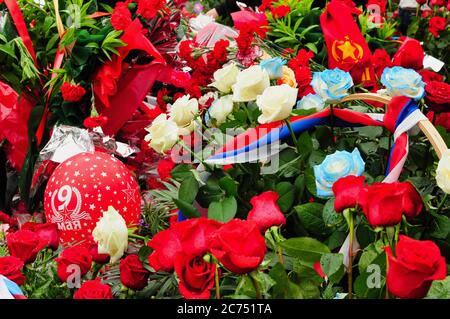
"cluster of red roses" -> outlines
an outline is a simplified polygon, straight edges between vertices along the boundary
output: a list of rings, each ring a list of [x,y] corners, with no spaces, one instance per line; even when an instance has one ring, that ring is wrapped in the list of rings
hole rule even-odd
[[[403,215],[408,219],[416,217],[423,209],[422,199],[412,184],[408,182],[382,183],[375,183],[369,186],[364,184],[365,178],[361,176],[346,176],[333,184],[333,191],[335,195],[334,209],[339,213],[348,208],[360,207],[372,227],[383,227],[395,225],[400,223]],[[388,258],[387,286],[390,292],[399,298],[423,298],[427,293],[433,280],[440,280],[446,277],[446,265],[445,258],[441,256],[438,246],[433,241],[421,241],[412,239],[400,234],[400,239],[395,246],[395,257],[390,246],[385,247]]]
[[[428,22],[428,31],[437,39],[440,35],[439,33],[445,30],[446,24],[446,18],[438,16],[437,15],[433,16],[434,12],[443,11],[446,4],[446,0],[430,0],[429,5],[432,9],[422,11],[422,18],[426,18],[431,17]],[[426,4],[427,0],[415,0],[420,5]],[[447,10],[450,10],[450,2],[447,2]]]
[[[210,254],[228,270],[236,274],[244,274],[255,270],[263,261],[266,251],[266,246],[263,233],[272,226],[285,224],[285,218],[277,204],[278,194],[272,191],[268,191],[254,197],[251,201],[253,208],[249,213],[247,220],[234,219],[226,223],[222,223],[206,218],[196,218],[173,224],[170,228],[156,234],[148,244],[154,251],[149,257],[149,264],[157,271],[175,271],[179,279],[179,289],[184,298],[209,298],[210,290],[214,285],[214,276],[220,276],[218,265],[210,258],[204,256]]]
[[[220,40],[216,42],[212,51],[211,51],[205,55],[201,54],[195,54],[194,50],[199,50],[199,48],[195,41],[191,40],[185,40],[180,43],[179,50],[179,55],[182,60],[186,61],[188,66],[192,69],[191,79],[187,83],[185,87],[186,93],[190,94],[193,97],[200,98],[202,95],[200,88],[209,84],[213,74],[216,71],[227,62],[228,53],[227,49],[230,44],[228,40]]]
[[[127,0],[124,2],[117,2],[115,6],[114,10],[111,16],[111,24],[115,30],[124,30],[132,21],[132,16],[129,7],[129,3],[137,3],[137,8],[136,13],[140,15],[147,20],[152,19],[157,16],[159,11],[167,11],[166,5],[164,0]]]

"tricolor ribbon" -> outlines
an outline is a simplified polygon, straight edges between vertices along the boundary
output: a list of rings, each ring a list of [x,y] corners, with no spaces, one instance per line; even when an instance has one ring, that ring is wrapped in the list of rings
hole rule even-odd
[[[25,295],[23,293],[20,287],[14,282],[2,275],[0,275],[0,299],[27,299]]]
[[[388,161],[385,182],[394,182],[398,180],[407,158],[409,148],[408,139],[408,132],[417,125],[419,121],[427,119],[420,110],[414,100],[404,97],[394,97],[388,105],[386,114],[370,113],[362,113],[344,109],[328,108],[308,116],[292,116],[289,121],[295,136],[318,125],[333,125],[337,127],[348,127],[377,126],[384,127],[393,133],[394,143]],[[263,161],[276,154],[280,149],[279,144],[291,138],[290,130],[287,123],[283,121],[268,123],[249,129],[221,147],[204,162],[211,164],[222,165],[255,161]],[[179,211],[179,221],[184,220],[183,214]]]

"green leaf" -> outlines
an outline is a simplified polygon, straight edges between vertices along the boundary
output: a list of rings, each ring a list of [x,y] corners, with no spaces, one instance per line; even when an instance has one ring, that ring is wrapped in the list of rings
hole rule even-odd
[[[298,237],[294,238],[288,239],[280,243],[280,246],[282,246],[287,254],[300,259],[307,262],[315,262],[319,260],[322,255],[326,253],[331,253],[328,247],[319,241],[313,238],[307,237]]]
[[[327,276],[330,282],[336,284],[340,282],[343,277],[345,273],[344,266],[343,262],[344,258],[343,254],[340,253],[336,254],[332,253],[328,253],[321,256],[320,263],[322,270]]]
[[[201,217],[201,215],[195,207],[191,204],[179,199],[173,198],[173,200],[175,204],[181,211],[184,216],[188,218],[194,218]]]
[[[432,224],[430,236],[435,237],[433,238],[443,239],[447,238],[450,232],[450,220],[447,216],[443,215],[433,215],[433,222]]]
[[[311,137],[307,131],[305,131],[299,136],[297,141],[299,146],[300,156],[301,154],[303,158],[307,157],[312,151],[313,150],[313,146]]]
[[[147,262],[148,258],[148,256],[152,253],[152,249],[149,246],[145,245],[141,247],[138,252],[139,260],[143,263]]]
[[[306,46],[305,47],[309,48],[313,53],[317,54],[318,50],[317,51],[317,46],[313,43],[308,43],[304,45]]]
[[[188,203],[192,203],[195,199],[197,195],[199,187],[199,184],[195,177],[191,174],[188,178],[184,179],[181,183],[179,190],[178,198]]]
[[[219,186],[225,191],[228,196],[237,196],[238,192],[237,193],[238,187],[238,183],[231,178],[232,177],[226,176],[219,180]]]
[[[295,196],[295,189],[293,185],[291,183],[287,182],[280,182],[275,186],[275,190],[278,194],[279,196],[279,200],[278,198],[277,203],[283,213],[287,213],[289,211],[293,204]]]
[[[314,196],[317,196],[316,186],[316,182],[314,172],[312,167],[308,167],[305,172],[306,186],[307,190]]]
[[[383,130],[381,127],[371,126],[367,126],[365,127],[355,128],[355,129],[359,134],[360,136],[365,137],[371,139],[373,139],[382,135],[383,134]]]
[[[337,213],[334,208],[334,198],[330,198],[326,203],[323,209],[322,216],[324,223],[329,227],[335,227],[343,223],[344,219],[342,215]]]
[[[425,299],[450,299],[450,276],[448,276],[443,280],[434,280],[429,291]]]
[[[306,229],[312,234],[319,236],[329,236],[331,229],[326,226],[322,217],[323,205],[318,203],[308,203],[301,205],[297,206],[294,208],[296,212],[298,217]]]
[[[190,175],[191,175],[191,168],[189,165],[183,164],[181,164],[176,166],[172,169],[170,174],[172,178],[180,182],[181,182]]]
[[[216,220],[222,222],[227,222],[234,218],[236,214],[237,210],[237,203],[235,197],[227,197],[219,202],[213,202],[209,205],[208,210],[208,218]]]
[[[278,263],[270,270],[269,275],[276,283],[273,287],[272,294],[272,298],[283,299],[303,299],[303,296],[301,292],[300,287],[291,281],[288,276],[282,264]]]

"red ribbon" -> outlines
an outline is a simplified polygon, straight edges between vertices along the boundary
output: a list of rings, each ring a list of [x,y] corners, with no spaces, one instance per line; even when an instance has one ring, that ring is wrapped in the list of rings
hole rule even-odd
[[[5,3],[9,11],[15,25],[18,33],[22,40],[25,46],[29,52],[33,60],[35,65],[37,66],[37,61],[35,53],[32,42],[27,29],[22,13],[20,9],[16,0],[5,0]]]

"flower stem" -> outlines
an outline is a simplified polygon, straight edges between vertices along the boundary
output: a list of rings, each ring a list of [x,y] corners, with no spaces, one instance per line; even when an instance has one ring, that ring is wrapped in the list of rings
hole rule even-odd
[[[298,152],[299,153],[301,152],[300,149],[297,138],[289,120],[287,119],[286,118],[285,122],[287,125],[292,139],[295,145]]]
[[[143,236],[132,233],[127,235],[129,236],[127,237],[132,238],[142,240],[145,242],[147,241],[147,238]]]
[[[250,277],[256,293],[256,298],[259,299],[263,299],[262,296],[259,283],[258,282],[254,277],[254,274],[252,273],[251,272]]]
[[[208,164],[188,147],[184,142],[185,141],[180,140],[178,143],[181,147],[189,153],[202,164],[204,165],[205,169],[210,170],[208,171],[213,171],[213,168]]]
[[[219,268],[217,264],[216,263],[215,276],[215,287],[216,299],[220,299],[221,298],[220,294],[220,290],[219,275]]]
[[[353,294],[352,290],[353,282],[353,276],[352,272],[353,268],[353,251],[354,229],[354,219],[353,212],[350,208],[349,213],[349,218],[348,216],[349,225],[349,237],[350,235],[349,244],[349,249],[348,253],[349,257],[349,262],[347,271],[348,273],[348,293],[349,299],[353,299]]]
[[[439,214],[441,212],[448,197],[448,196],[447,192],[444,196],[443,200],[440,203],[437,209],[436,214]]]

